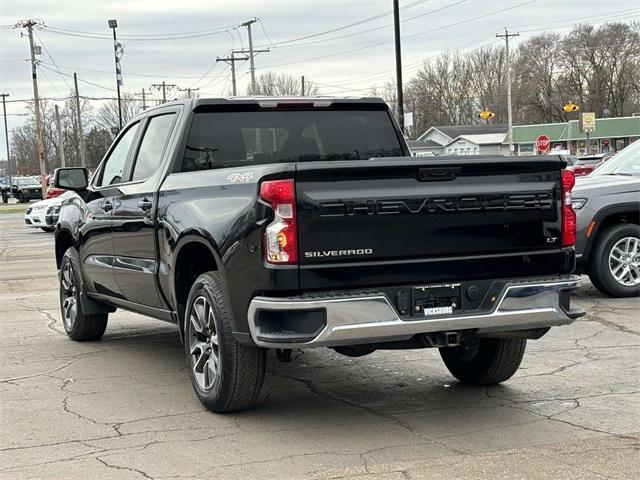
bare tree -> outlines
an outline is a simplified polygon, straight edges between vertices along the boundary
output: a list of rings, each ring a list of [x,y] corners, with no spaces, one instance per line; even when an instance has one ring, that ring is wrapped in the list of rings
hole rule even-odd
[[[556,33],[544,33],[527,39],[516,49],[513,60],[512,77],[514,97],[513,104],[516,122],[524,124],[567,121],[570,116],[561,109],[566,102],[572,101],[580,105],[584,111],[593,111],[599,116],[621,116],[640,111],[640,23],[606,24],[598,28],[587,25],[577,26],[564,37]],[[432,125],[479,123],[478,113],[485,107],[496,113],[495,121],[504,123],[506,119],[505,69],[503,48],[485,47],[464,54],[447,52],[426,63],[405,85],[405,110],[414,112],[414,131],[422,132]],[[384,98],[391,103],[396,100],[394,95]]]
[[[570,92],[582,103],[583,107],[601,116],[607,111],[612,116],[630,115],[638,106],[640,102],[634,84],[640,75],[640,33],[637,22],[633,25],[617,23],[604,25],[597,29],[590,25],[577,26],[562,40],[560,62],[565,71],[565,79]]]
[[[516,117],[522,122],[526,121],[538,123],[544,122],[567,121],[566,114],[562,111],[563,102],[574,100],[567,91],[572,89],[567,86],[562,69],[558,62],[561,52],[561,39],[560,35],[553,33],[535,36],[523,42],[519,48],[513,66],[513,88],[515,93],[514,106]]]
[[[256,79],[256,86],[255,90],[249,87],[246,94],[250,95],[283,96],[299,96],[302,92],[301,78],[286,74],[280,74],[268,71],[259,75]],[[318,86],[312,82],[305,82],[305,95],[317,95],[319,92]]]
[[[95,122],[98,127],[108,131],[117,131],[119,124],[119,113],[118,102],[114,99],[103,104],[98,111]],[[139,103],[133,95],[124,93],[121,97],[122,115],[122,121],[123,125],[139,113],[140,109]]]

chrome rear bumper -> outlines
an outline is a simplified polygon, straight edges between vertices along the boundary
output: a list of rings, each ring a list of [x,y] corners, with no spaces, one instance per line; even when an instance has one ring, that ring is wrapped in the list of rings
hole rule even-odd
[[[501,332],[548,327],[569,324],[585,313],[580,309],[568,310],[561,304],[561,293],[578,288],[580,281],[576,275],[558,279],[539,281],[514,281],[507,284],[499,296],[492,311],[484,314],[429,317],[408,319],[400,316],[385,294],[376,292],[354,296],[340,296],[335,294],[323,296],[278,298],[272,297],[254,297],[247,312],[252,339],[258,346],[272,348],[293,348],[348,345],[407,339],[416,334],[468,330],[474,330],[478,333]],[[264,312],[282,313],[286,311],[301,312],[324,312],[326,323],[322,329],[302,341],[284,337],[280,339],[261,330],[257,317]]]

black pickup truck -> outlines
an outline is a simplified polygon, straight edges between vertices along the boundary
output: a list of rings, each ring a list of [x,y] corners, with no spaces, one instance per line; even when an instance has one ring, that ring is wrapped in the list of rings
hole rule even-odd
[[[60,274],[60,303],[65,329],[73,340],[98,340],[104,333],[109,313],[121,308],[178,324],[193,386],[200,401],[211,410],[223,413],[253,406],[263,383],[267,349],[276,349],[281,360],[295,348],[330,347],[347,356],[361,356],[379,349],[438,347],[448,369],[463,383],[494,384],[510,378],[520,365],[527,339],[539,339],[551,326],[566,325],[585,312],[570,307],[570,291],[580,283],[571,273],[574,268],[575,215],[571,207],[572,175],[559,157],[412,157],[387,105],[379,99],[315,98],[200,99],[167,104],[143,112],[123,129],[90,180],[83,168],[58,169],[53,185],[77,192],[63,201],[56,230],[55,252]]]

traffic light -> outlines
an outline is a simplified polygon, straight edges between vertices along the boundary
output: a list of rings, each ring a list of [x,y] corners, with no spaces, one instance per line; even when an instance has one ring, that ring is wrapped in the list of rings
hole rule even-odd
[[[479,113],[479,117],[484,120],[487,120],[495,117],[495,113],[487,109],[485,109]]]
[[[576,112],[580,110],[580,107],[572,102],[570,101],[562,107],[565,112]]]

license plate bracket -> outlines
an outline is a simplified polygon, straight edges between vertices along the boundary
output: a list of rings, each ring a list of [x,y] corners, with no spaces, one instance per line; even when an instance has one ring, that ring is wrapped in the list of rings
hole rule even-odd
[[[461,296],[461,283],[454,283],[452,284],[442,284],[418,286],[413,287],[413,308],[414,314],[429,316],[450,315],[462,311]]]

